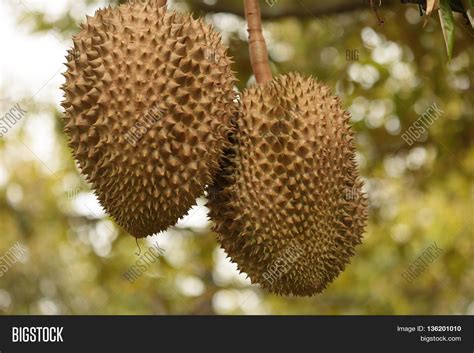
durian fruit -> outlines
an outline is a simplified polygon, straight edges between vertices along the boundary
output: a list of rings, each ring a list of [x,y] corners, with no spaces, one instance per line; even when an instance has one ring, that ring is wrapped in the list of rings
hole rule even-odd
[[[312,78],[305,78],[295,73],[276,77],[266,83],[254,86],[241,94],[241,114],[234,122],[236,130],[228,136],[233,145],[226,150],[226,158],[222,164],[223,171],[216,179],[213,189],[214,198],[209,202],[210,214],[215,223],[215,230],[224,249],[239,269],[247,274],[253,283],[258,283],[268,291],[279,294],[309,296],[320,292],[343,271],[354,251],[356,245],[360,244],[367,217],[366,197],[361,189],[363,185],[358,176],[352,132],[349,123],[350,114],[341,108],[340,99],[331,95],[329,89]]]
[[[193,19],[191,15],[177,13],[158,6],[164,2],[151,0],[99,10],[82,25],[80,33],[73,37],[74,47],[69,52],[64,86],[65,130],[81,171],[92,186],[101,204],[117,223],[135,237],[140,238],[159,232],[176,223],[190,208],[211,182],[218,168],[230,126],[229,122],[235,111],[234,74],[231,69],[231,61],[219,35],[201,19]]]

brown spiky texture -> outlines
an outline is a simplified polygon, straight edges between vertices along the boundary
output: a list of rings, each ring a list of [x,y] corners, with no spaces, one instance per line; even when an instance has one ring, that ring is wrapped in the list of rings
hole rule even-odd
[[[82,25],[80,33],[73,37],[74,48],[69,51],[65,84],[63,84],[66,131],[75,157],[82,172],[91,184],[103,207],[126,230],[135,237],[144,237],[164,230],[186,214],[216,173],[230,127],[229,121],[235,110],[234,75],[229,58],[218,34],[200,19],[193,19],[191,15],[175,13],[159,6],[160,2],[152,0],[99,10]]]
[[[312,78],[304,78],[296,73],[277,77],[267,83],[250,88],[241,95],[241,115],[235,120],[236,130],[229,136],[233,146],[227,149],[222,172],[217,178],[212,190],[214,197],[209,204],[216,231],[223,248],[240,270],[248,275],[253,283],[257,283],[271,292],[283,295],[309,296],[320,292],[343,271],[354,251],[356,245],[360,244],[367,217],[367,203],[358,174],[355,158],[354,138],[349,123],[350,115],[341,108],[340,99],[331,95],[329,89]]]

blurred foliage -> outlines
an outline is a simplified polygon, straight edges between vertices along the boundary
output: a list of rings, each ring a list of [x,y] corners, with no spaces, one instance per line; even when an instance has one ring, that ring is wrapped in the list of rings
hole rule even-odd
[[[0,312],[5,314],[50,313],[77,314],[265,314],[474,314],[474,244],[473,240],[474,162],[474,102],[474,36],[470,28],[458,22],[452,61],[447,62],[439,18],[431,15],[424,29],[416,5],[395,4],[378,9],[385,22],[380,26],[369,7],[328,16],[281,16],[264,22],[274,74],[296,71],[317,77],[342,97],[343,103],[352,113],[357,136],[361,172],[366,181],[370,202],[370,221],[363,244],[344,273],[323,294],[310,298],[288,298],[267,294],[244,279],[226,259],[210,229],[211,223],[190,227],[185,224],[140,243],[143,252],[155,240],[167,252],[132,285],[121,276],[137,260],[135,240],[90,206],[91,192],[77,171],[62,131],[60,106],[35,102],[30,96],[24,99],[31,107],[27,120],[12,138],[0,140],[0,256],[18,241],[27,247],[28,255],[15,264],[0,279]],[[244,19],[227,12],[206,13],[199,1],[174,1],[170,6],[181,11],[193,11],[215,25],[230,48],[229,53],[235,58],[240,90],[252,82]],[[54,125],[56,169],[51,170],[22,146],[28,125],[38,114]],[[27,26],[33,31],[51,31],[67,40],[87,13],[68,10],[59,18],[51,19],[44,12],[23,10],[18,16],[19,26]],[[417,142],[410,146],[400,137],[434,102],[445,112]],[[433,241],[444,251],[413,283],[406,283],[401,275]],[[311,5],[310,1],[279,0],[265,12]],[[241,9],[241,0],[210,1],[206,7]],[[89,0],[87,14],[92,15],[97,2]],[[199,211],[190,218],[201,217],[204,206],[199,206],[189,213]],[[455,21],[462,22],[456,13]]]

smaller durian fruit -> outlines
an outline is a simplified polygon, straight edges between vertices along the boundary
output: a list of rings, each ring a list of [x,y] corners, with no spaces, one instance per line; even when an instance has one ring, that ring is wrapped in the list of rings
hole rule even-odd
[[[283,295],[309,296],[320,292],[343,271],[361,240],[367,217],[367,203],[358,174],[355,158],[354,138],[349,123],[350,115],[341,108],[340,99],[331,95],[329,89],[312,78],[305,78],[296,73],[277,77],[266,83],[251,88],[242,93],[240,115],[234,122],[236,130],[228,136],[232,146],[226,150],[226,158],[222,164],[222,171],[216,179],[212,192],[214,196],[209,203],[211,217],[215,223],[215,229],[223,248],[240,270],[246,273],[253,283],[257,283],[269,291]]]
[[[231,61],[218,33],[200,19],[193,19],[191,15],[177,13],[160,6],[163,2],[150,0],[99,10],[82,25],[80,33],[73,38],[74,48],[69,52],[64,86],[65,130],[81,171],[90,183],[103,207],[122,227],[135,237],[143,237],[163,231],[183,217],[209,184],[217,171],[230,127],[230,119],[235,111],[234,74],[231,69]]]

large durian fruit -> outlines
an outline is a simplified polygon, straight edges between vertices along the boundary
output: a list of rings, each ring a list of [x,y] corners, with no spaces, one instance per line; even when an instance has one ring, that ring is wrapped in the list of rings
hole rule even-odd
[[[99,10],[82,25],[80,33],[73,37],[74,46],[69,52],[64,86],[65,130],[81,171],[85,175],[106,211],[126,230],[135,237],[144,237],[164,230],[186,214],[216,173],[230,127],[229,121],[235,111],[234,76],[229,58],[218,34],[200,19],[193,19],[191,15],[177,13],[160,6],[164,2],[150,0]]]
[[[367,217],[367,206],[356,164],[352,132],[349,123],[350,115],[341,108],[340,99],[331,95],[329,89],[312,78],[304,78],[296,73],[277,77],[267,83],[255,86],[243,92],[241,99],[241,114],[234,122],[237,130],[229,136],[232,146],[226,150],[226,159],[222,164],[223,171],[216,179],[213,189],[214,198],[209,203],[211,217],[215,222],[215,230],[224,249],[241,271],[245,272],[253,283],[258,283],[266,289],[277,294],[309,296],[320,292],[343,271],[354,251],[356,245],[360,244]]]

